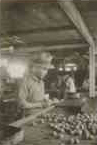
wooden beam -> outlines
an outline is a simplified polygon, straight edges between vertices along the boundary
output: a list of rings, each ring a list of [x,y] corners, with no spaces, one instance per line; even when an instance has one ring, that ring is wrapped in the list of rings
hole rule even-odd
[[[56,106],[51,106],[47,108],[42,110],[43,111],[39,111],[38,113],[30,115],[29,116],[16,121],[8,125],[16,127],[20,127],[30,122],[31,121],[35,120],[36,118],[43,114],[45,114],[50,111],[54,109],[55,107]]]
[[[89,63],[89,89],[90,91],[89,96],[91,97],[95,97],[96,90],[95,85],[95,80],[96,76],[95,71],[95,52],[90,46],[89,51],[89,58],[90,56]]]
[[[91,45],[94,49],[95,45],[94,41],[86,25],[85,24],[83,19],[80,13],[77,9],[74,3],[72,2],[74,1],[69,1],[57,0],[59,3],[64,12],[65,12],[76,27],[85,39],[90,45],[90,47]]]
[[[40,41],[34,42],[36,41],[32,42],[31,41],[27,43],[28,48],[29,47],[34,46],[34,47],[41,46],[52,46],[56,45],[61,46],[59,45],[73,44],[86,44],[86,40],[85,42],[84,39],[80,39],[76,38],[78,39],[69,39],[63,40],[59,40],[55,41],[57,40],[45,41]],[[6,47],[9,47],[8,44],[6,45],[1,45],[1,48],[7,48],[8,51],[8,48]],[[23,47],[21,43],[19,46],[19,44],[15,47],[19,48],[17,47]],[[26,46],[24,42],[24,47],[26,47]],[[33,39],[32,38],[32,40],[33,40]]]
[[[5,48],[1,48],[0,50],[1,54],[6,54],[7,53],[12,54],[16,53],[15,54],[19,53],[17,54],[28,53],[29,53],[37,51],[50,51],[55,50],[68,49],[79,48],[77,49],[82,48],[87,48],[90,46],[86,43],[80,43],[76,44],[69,44],[59,45],[45,46],[38,46],[34,47],[33,45],[33,47],[21,48],[21,47],[15,50],[14,48],[13,52],[10,51],[10,47],[8,48],[9,47]]]
[[[28,2],[29,4],[29,2],[34,3],[53,3],[57,1],[58,0],[20,0],[22,1],[18,0],[0,0],[0,2],[5,3],[17,3],[15,2],[20,3]]]
[[[75,26],[71,25],[65,25],[67,26],[55,27],[41,28],[36,28],[24,30],[16,30],[10,31],[6,31],[6,34],[12,36],[10,35],[14,36],[12,35],[18,35],[23,34],[21,35],[25,34],[23,35],[28,34],[38,33],[51,32],[61,31],[70,30],[75,30]],[[0,36],[3,36],[6,35],[1,32],[0,33]]]
[[[20,39],[23,43],[24,41],[24,44],[19,42],[18,43],[16,38],[15,40],[13,35],[13,37],[10,37],[10,35],[6,36],[8,35],[6,35],[2,37],[1,36],[2,41],[1,43],[1,47],[7,47],[8,44],[5,45],[4,42],[9,41],[5,39],[8,37],[11,38],[10,42],[10,45],[14,45],[15,44],[19,46],[20,45],[24,47],[24,45],[27,46],[33,46],[31,45],[35,46],[38,45],[36,46],[47,45],[57,45],[58,43],[63,44],[72,43],[76,43],[78,42],[73,42],[72,40],[76,41],[76,40],[80,41],[78,40],[82,40],[82,42],[87,42],[83,40],[85,39],[82,39],[80,35],[77,31],[73,29],[74,30],[65,30],[67,29],[63,30],[63,28],[61,31],[61,29],[57,31],[45,31],[41,33],[30,33],[22,34],[22,32],[19,36],[18,34],[19,41]],[[11,39],[13,38],[13,40]],[[69,41],[70,39],[70,42]]]
[[[72,38],[74,39],[66,39],[65,41],[65,38],[61,40],[58,40],[57,38],[57,42],[54,38],[54,40],[47,41],[43,40],[45,41],[36,41],[38,42],[33,41],[33,43],[31,42],[27,43],[29,47],[30,46],[32,45],[35,46],[43,46],[41,45],[47,46],[51,46],[56,45],[61,46],[59,45],[73,44],[81,44],[82,43],[83,44],[87,42],[83,40],[85,39],[74,38],[76,39]]]
[[[55,106],[60,106],[60,104],[61,104],[65,101],[63,100],[62,100],[58,102],[53,104],[52,102],[52,105],[44,109],[44,107],[41,111],[40,109],[42,108],[39,109],[37,113],[30,115],[21,119],[14,122],[8,125],[10,125],[16,127],[20,127],[28,123],[33,120],[34,120],[38,117],[49,112],[55,108],[57,107]],[[32,108],[32,110],[33,110],[33,109]]]

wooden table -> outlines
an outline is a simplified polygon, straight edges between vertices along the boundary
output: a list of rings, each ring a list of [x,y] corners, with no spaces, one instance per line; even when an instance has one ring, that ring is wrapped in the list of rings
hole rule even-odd
[[[54,138],[54,136],[53,138],[51,134],[51,130],[48,126],[47,123],[41,124],[37,124],[34,126],[33,127],[32,121],[30,122],[24,127],[25,133],[25,139],[23,143],[20,145],[60,145],[60,141],[59,140]],[[50,113],[52,114],[52,112],[59,114],[61,113],[62,114],[66,114],[66,116],[67,116],[73,113],[74,112],[70,109],[68,109],[64,107],[56,107],[58,108],[54,108]],[[89,141],[80,141],[82,142],[78,145],[97,145],[97,142]]]
[[[10,124],[17,127],[21,127],[23,125],[25,132],[25,139],[22,144],[21,142],[20,145],[59,145],[59,140],[54,138],[55,137],[52,137],[50,128],[48,126],[46,123],[42,124],[40,124],[40,123],[34,126],[33,125],[33,120],[37,119],[38,116],[42,114],[40,113],[44,114],[48,112],[50,112],[52,115],[52,112],[59,114],[62,113],[60,114],[65,114],[65,116],[69,116],[70,114],[74,114],[82,110],[80,108],[80,102],[79,105],[78,104],[79,101],[76,101],[75,99],[75,104],[73,99],[73,103],[71,99],[68,103],[68,99],[66,103],[66,100],[65,103],[61,104],[60,103],[57,107],[53,106],[50,107],[45,109],[37,109],[36,111],[36,109],[32,111],[31,116],[26,117],[19,121],[15,122],[12,124]],[[97,140],[96,142],[86,141],[80,141],[82,142],[78,145],[97,145]],[[93,106],[94,106],[94,102],[95,102],[97,101],[93,100],[93,104],[91,99],[88,103],[90,108],[90,106]],[[72,105],[69,104],[73,104],[73,107],[72,109],[71,107]],[[86,108],[83,110],[86,110],[87,106],[86,104]],[[95,107],[96,106],[97,106],[96,104]],[[92,105],[91,104],[92,102]]]

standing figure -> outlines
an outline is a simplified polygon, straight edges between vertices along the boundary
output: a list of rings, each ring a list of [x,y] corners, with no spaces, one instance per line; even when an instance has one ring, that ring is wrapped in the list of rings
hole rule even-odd
[[[76,93],[76,88],[74,78],[72,74],[73,73],[67,73],[69,74],[65,75],[64,79],[65,83],[65,92],[66,96],[64,97],[69,98],[74,98],[74,97]]]
[[[30,62],[29,69],[27,73],[25,74],[24,78],[20,87],[19,95],[20,101],[21,106],[25,109],[29,109],[46,106],[48,105],[47,101],[45,101],[45,97],[44,82],[43,80],[46,75],[47,75],[48,71],[52,66],[51,65],[52,57],[50,53],[44,52],[38,52],[34,54],[32,60]]]

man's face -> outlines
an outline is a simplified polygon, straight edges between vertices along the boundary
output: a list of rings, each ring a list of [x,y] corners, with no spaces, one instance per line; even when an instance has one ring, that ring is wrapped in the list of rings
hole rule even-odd
[[[42,79],[46,76],[48,72],[48,68],[43,66],[36,65],[33,69],[34,73],[38,78]]]

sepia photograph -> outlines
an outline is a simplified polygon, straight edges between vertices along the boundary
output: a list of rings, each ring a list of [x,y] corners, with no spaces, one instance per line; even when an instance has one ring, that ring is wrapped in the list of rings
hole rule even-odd
[[[0,145],[97,145],[97,0],[0,0]]]

